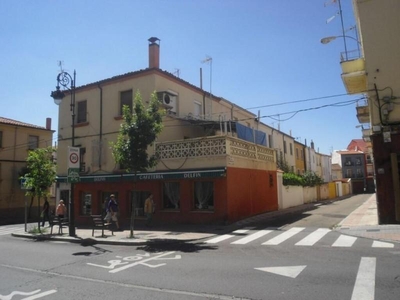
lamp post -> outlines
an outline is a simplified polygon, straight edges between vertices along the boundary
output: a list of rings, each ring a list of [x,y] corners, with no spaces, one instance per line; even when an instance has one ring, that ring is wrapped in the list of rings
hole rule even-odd
[[[73,77],[68,73],[63,71],[57,75],[57,83],[56,90],[51,92],[51,97],[53,98],[56,105],[60,105],[62,101],[66,94],[61,90],[60,91],[60,86],[65,88],[69,90],[71,96],[70,109],[72,117],[72,147],[74,147],[75,137],[75,96],[76,72],[74,69]],[[75,236],[74,208],[74,181],[71,181],[71,191],[69,205],[69,236]]]
[[[357,39],[351,36],[344,35],[340,35],[338,36],[331,36],[323,38],[319,41],[323,44],[327,44],[334,40],[335,40],[338,38],[343,38],[344,40],[347,38],[351,39],[357,42],[358,54],[360,54],[360,48],[361,42]],[[347,46],[345,46],[345,53],[344,51],[346,58],[345,56],[346,62],[348,59]]]
[[[344,38],[349,38],[355,40],[358,44],[362,44],[355,38],[350,36],[345,35],[342,35],[338,36],[332,36],[326,37],[321,39],[320,42],[323,44],[327,44],[336,39],[339,38],[343,37]]]

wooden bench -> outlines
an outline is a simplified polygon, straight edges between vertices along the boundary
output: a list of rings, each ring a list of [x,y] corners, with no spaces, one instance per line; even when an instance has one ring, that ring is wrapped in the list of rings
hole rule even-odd
[[[50,216],[49,218],[49,222],[51,229],[50,235],[51,234],[52,234],[54,225],[55,226],[58,226],[58,234],[62,235],[63,233],[63,227],[68,227],[69,224],[67,220],[64,218],[60,220],[58,217],[59,216]]]
[[[104,237],[104,229],[107,229],[111,231],[112,235],[114,235],[114,231],[112,225],[112,223],[108,223],[104,220],[104,216],[100,215],[91,215],[92,221],[93,222],[92,226],[92,236],[94,236],[94,231],[97,230],[102,230],[102,237]]]

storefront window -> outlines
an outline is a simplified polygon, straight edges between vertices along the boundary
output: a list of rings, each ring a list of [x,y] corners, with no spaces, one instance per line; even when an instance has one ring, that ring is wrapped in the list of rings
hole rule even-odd
[[[214,186],[213,182],[203,181],[198,181],[194,182],[194,191],[195,209],[200,210],[213,210],[214,208]]]
[[[92,197],[91,193],[83,193],[85,192],[81,193],[81,215],[91,215],[92,213]]]
[[[148,191],[132,191],[131,196],[131,200],[129,204],[129,210],[130,214],[132,213],[132,209],[133,209],[135,213],[135,217],[143,217],[144,215],[144,203],[148,196],[149,197],[151,193]]]
[[[180,183],[178,182],[164,182],[163,187],[163,208],[166,209],[179,209],[180,203]]]

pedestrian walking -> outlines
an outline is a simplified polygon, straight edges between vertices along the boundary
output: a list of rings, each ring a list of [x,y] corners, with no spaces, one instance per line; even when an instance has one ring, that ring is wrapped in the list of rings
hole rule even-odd
[[[146,225],[149,226],[150,226],[152,222],[152,218],[153,214],[155,211],[155,206],[153,198],[153,194],[150,194],[148,198],[145,201],[144,206],[144,210],[146,217]]]
[[[49,203],[46,197],[45,200],[45,201],[43,205],[43,209],[41,213],[42,221],[42,227],[44,227],[46,220],[49,222],[49,210],[50,208]]]
[[[110,196],[110,200],[108,206],[108,211],[110,212],[111,216],[111,220],[115,222],[117,227],[117,230],[120,231],[121,229],[119,225],[118,218],[118,214],[119,210],[118,207],[118,203],[116,199],[114,194],[111,194]]]

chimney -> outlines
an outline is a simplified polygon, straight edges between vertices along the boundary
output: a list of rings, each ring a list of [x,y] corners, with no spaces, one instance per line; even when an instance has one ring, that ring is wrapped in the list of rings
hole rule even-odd
[[[159,68],[160,54],[159,56],[160,41],[159,39],[155,37],[152,37],[148,39],[149,43],[149,68]]]
[[[46,128],[47,130],[51,130],[51,123],[52,119],[50,118],[46,118]]]

